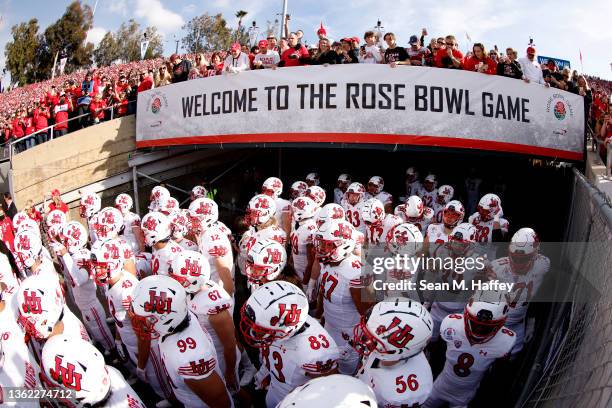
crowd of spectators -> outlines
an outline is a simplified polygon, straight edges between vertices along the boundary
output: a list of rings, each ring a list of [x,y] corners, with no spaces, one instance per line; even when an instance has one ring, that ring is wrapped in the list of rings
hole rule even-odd
[[[412,35],[404,48],[394,33],[389,32],[380,38],[378,32],[368,31],[362,37],[346,37],[337,42],[330,39],[322,26],[318,31],[318,41],[315,46],[307,47],[300,29],[278,40],[273,34],[252,47],[235,43],[226,51],[182,55],[174,54],[168,59],[160,58],[109,66],[88,71],[84,70],[43,82],[21,87],[0,96],[0,124],[2,142],[24,139],[16,148],[22,150],[49,140],[52,132],[43,130],[54,123],[53,137],[59,137],[70,131],[109,119],[135,112],[136,94],[141,91],[182,81],[250,70],[312,65],[327,65],[361,63],[387,64],[394,68],[401,66],[422,66],[466,70],[486,75],[498,75],[556,88],[584,96],[587,117],[593,133],[600,135],[609,107],[612,83],[598,78],[586,76],[568,68],[559,69],[553,59],[541,65],[537,62],[535,46],[529,45],[521,57],[517,49],[509,47],[502,51],[495,46],[489,50],[483,43],[474,43],[470,51],[464,55],[456,38],[452,35],[431,38],[426,44],[427,29],[423,29],[420,36]],[[24,137],[38,132],[34,137]]]

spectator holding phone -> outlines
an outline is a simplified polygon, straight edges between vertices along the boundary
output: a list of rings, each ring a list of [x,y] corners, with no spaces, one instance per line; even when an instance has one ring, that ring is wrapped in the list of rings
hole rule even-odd
[[[411,65],[407,53],[404,47],[397,46],[395,34],[391,32],[384,34],[384,40],[388,46],[385,51],[384,58],[384,63],[388,64],[392,67],[399,65]]]
[[[497,65],[497,75],[516,79],[520,79],[524,76],[520,65],[517,60],[518,53],[513,48],[509,47],[506,50],[506,56],[500,60],[500,61]]]
[[[444,40],[444,46],[439,49],[436,53],[435,58],[435,66],[442,68],[458,69],[462,69],[464,56],[458,48],[457,41],[453,35],[447,35]]]
[[[342,57],[335,51],[331,49],[330,41],[327,39],[320,39],[317,52],[311,62],[314,65],[321,65],[338,64],[342,63]]]
[[[361,63],[377,64],[382,62],[383,58],[379,46],[377,45],[378,39],[373,31],[366,31],[364,37],[365,45],[360,47],[358,60]]]
[[[342,64],[350,64],[359,62],[354,42],[352,38],[345,38],[341,40],[342,47],[341,45],[341,50]]]
[[[428,66],[431,58],[431,53],[428,48],[422,46],[420,41],[416,35],[412,35],[409,41],[410,47],[406,49],[410,60],[410,65],[423,66]],[[424,32],[427,31],[423,28]]]
[[[474,43],[472,51],[473,51],[472,55],[464,60],[463,67],[464,70],[482,73],[490,75],[495,75],[497,72],[497,63],[487,55],[486,49],[482,43]]]
[[[298,37],[296,33],[290,32],[288,40],[288,47],[282,54],[280,58],[279,67],[287,67],[308,65],[310,62],[310,56],[308,51],[305,46],[301,45],[298,41]]]

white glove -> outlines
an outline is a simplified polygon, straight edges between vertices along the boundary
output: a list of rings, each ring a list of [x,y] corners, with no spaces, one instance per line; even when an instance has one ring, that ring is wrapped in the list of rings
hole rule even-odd
[[[116,349],[120,359],[124,362],[128,361],[127,360],[127,357],[124,351],[122,342],[118,339],[115,339],[115,343]]]
[[[535,325],[535,317],[531,317],[527,319],[525,330],[524,342],[527,343],[531,341],[533,337],[534,333]]]
[[[307,299],[311,302],[315,300],[316,295],[315,291],[317,288],[317,280],[313,279],[310,279],[307,286],[306,293]]]
[[[136,374],[137,376],[141,381],[146,383],[147,382],[147,378],[145,369],[137,367]]]

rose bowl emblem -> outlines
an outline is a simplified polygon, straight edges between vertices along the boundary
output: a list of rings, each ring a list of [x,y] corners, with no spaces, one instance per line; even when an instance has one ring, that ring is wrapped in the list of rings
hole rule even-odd
[[[161,101],[159,97],[155,97],[152,102],[151,107],[151,111],[155,114],[156,114],[160,111],[161,107]]]
[[[559,120],[563,120],[565,118],[566,114],[566,109],[565,104],[561,101],[557,101],[554,107],[554,113],[555,117]]]

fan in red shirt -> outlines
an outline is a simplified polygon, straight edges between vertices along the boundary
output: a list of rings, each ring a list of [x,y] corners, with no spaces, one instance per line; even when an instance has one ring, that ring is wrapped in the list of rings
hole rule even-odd
[[[42,221],[42,216],[38,210],[35,207],[32,200],[28,200],[24,209],[29,218],[36,222],[39,225]]]
[[[66,134],[68,130],[68,121],[69,113],[72,109],[71,99],[67,103],[66,97],[62,95],[59,100],[59,104],[55,106],[53,111],[54,115],[55,122],[54,131],[54,137],[58,137],[62,136]]]
[[[461,69],[464,57],[460,50],[457,47],[457,43],[455,37],[451,35],[447,35],[445,39],[445,46],[441,48],[436,52],[435,59],[435,66],[442,68],[448,68]]]
[[[307,65],[310,61],[310,56],[308,51],[305,46],[298,43],[298,38],[296,33],[292,32],[289,37],[288,43],[290,47],[282,53],[281,58],[279,65],[281,67],[285,67],[300,66]]]
[[[14,235],[15,235],[12,222],[10,218],[6,216],[2,207],[0,207],[0,233],[2,236],[1,238],[10,250],[13,251],[14,249]]]
[[[138,93],[148,90],[153,88],[153,81],[151,77],[147,72],[148,71],[142,71],[140,74],[140,82],[137,88]]]
[[[465,58],[463,62],[463,69],[470,71],[478,72],[491,75],[496,75],[497,71],[497,63],[493,59],[488,56],[484,46],[482,43],[475,43],[473,46],[473,54],[469,57]]]
[[[48,206],[48,212],[50,212],[57,209],[65,213],[67,213],[69,209],[67,205],[61,200],[61,195],[59,190],[58,189],[54,189],[51,193],[51,198],[52,200]]]
[[[104,110],[107,106],[106,102],[102,98],[101,94],[96,94],[94,98],[91,102],[89,107],[90,109],[92,122],[97,123],[104,121],[105,115],[105,110]]]

